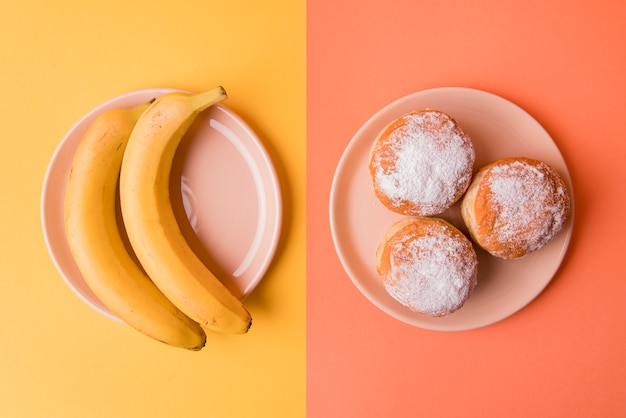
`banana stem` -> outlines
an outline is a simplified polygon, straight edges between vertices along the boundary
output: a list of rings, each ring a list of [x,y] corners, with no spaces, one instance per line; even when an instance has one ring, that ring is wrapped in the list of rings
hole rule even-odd
[[[197,109],[199,112],[204,110],[211,106],[224,100],[228,98],[226,91],[221,85],[210,90],[200,93],[194,94],[189,97],[193,107]]]

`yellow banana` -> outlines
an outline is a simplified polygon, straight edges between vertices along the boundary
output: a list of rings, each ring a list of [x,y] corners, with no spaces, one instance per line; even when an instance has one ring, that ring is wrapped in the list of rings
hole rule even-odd
[[[131,109],[114,109],[101,114],[89,128],[79,145],[73,160],[66,187],[64,206],[64,214],[67,239],[73,256],[86,282],[100,300],[120,319],[148,336],[173,346],[199,351],[204,346],[206,337],[204,330],[171,303],[138,266],[124,239],[123,226],[117,224],[117,189],[123,153],[135,122],[149,104],[145,104]]]
[[[227,98],[226,93],[221,86],[203,93],[193,94],[174,92],[165,94],[157,99],[140,117],[132,132],[123,160],[120,179],[120,197],[122,214],[130,242],[141,264],[157,286],[180,309],[205,328],[224,333],[246,333],[251,325],[251,316],[243,305],[214,275],[193,252],[180,229],[174,214],[169,192],[169,181],[173,159],[179,143],[199,113],[203,110]]]

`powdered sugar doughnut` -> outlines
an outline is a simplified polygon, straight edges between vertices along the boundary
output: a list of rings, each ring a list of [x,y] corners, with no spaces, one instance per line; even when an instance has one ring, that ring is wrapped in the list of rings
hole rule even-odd
[[[394,121],[381,131],[374,143],[370,152],[369,167],[375,194],[382,203],[389,209],[400,214],[414,216],[428,216],[440,214],[453,205],[465,192],[471,181],[475,156],[473,144],[454,119],[445,113],[437,110],[417,110],[404,115]]]
[[[522,257],[533,251],[540,249],[554,238],[562,229],[570,212],[570,198],[565,184],[557,172],[545,162],[522,157],[500,159],[478,170],[461,203],[461,214],[473,240],[492,255],[505,259]]]
[[[458,229],[440,218],[408,218],[394,224],[384,238],[378,249],[376,268],[388,293],[401,304],[417,313],[433,317],[446,316],[458,310],[466,302],[477,283],[477,257],[470,241]]]

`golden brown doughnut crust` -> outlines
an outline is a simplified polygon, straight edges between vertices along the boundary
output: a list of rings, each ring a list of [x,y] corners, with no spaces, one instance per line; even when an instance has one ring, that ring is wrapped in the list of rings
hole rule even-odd
[[[455,227],[440,218],[410,218],[396,222],[389,230],[378,248],[376,268],[388,293],[401,304],[419,314],[434,317],[446,316],[461,308],[470,295],[477,283],[477,257],[470,241]]]
[[[384,206],[393,211],[404,215],[417,216],[431,216],[441,213],[453,205],[463,194],[471,182],[475,157],[474,147],[470,139],[451,116],[441,111],[428,109],[410,112],[395,120],[380,132],[371,149],[369,163],[369,169],[375,194]]]
[[[481,247],[493,255],[504,259],[519,258],[541,248],[553,239],[562,229],[570,213],[570,198],[565,184],[557,172],[545,162],[523,157],[515,157],[498,160],[480,169],[477,173],[461,202],[461,214],[473,240]]]

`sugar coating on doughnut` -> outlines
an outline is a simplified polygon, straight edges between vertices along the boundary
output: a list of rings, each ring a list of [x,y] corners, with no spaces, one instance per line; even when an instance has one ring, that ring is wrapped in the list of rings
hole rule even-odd
[[[561,231],[567,219],[570,207],[569,196],[565,185],[554,169],[544,162],[525,158],[512,158],[497,162],[488,169],[482,178],[475,204],[484,209],[479,215],[476,234],[481,238],[479,244],[489,250],[494,255],[505,258],[517,258],[543,247]]]
[[[406,114],[387,127],[377,139],[372,149],[370,163],[370,170],[376,195],[389,209],[406,215],[423,216],[436,215],[446,210],[459,199],[470,183],[475,156],[473,145],[469,138],[461,129],[453,118],[443,112],[434,110],[421,110]]]
[[[387,247],[382,253],[383,260],[379,271],[382,275],[384,286],[388,293],[401,304],[416,312],[429,316],[436,317],[448,315],[459,309],[466,301],[477,283],[477,257],[469,240],[451,225],[437,219],[429,219],[419,225],[411,221],[405,222],[406,225],[399,229],[382,244]]]

